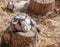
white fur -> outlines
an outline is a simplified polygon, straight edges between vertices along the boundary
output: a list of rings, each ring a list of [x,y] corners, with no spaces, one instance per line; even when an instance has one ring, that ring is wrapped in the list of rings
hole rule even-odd
[[[11,22],[12,22],[11,24],[16,26],[15,27],[19,31],[20,29],[24,31],[31,31],[32,30],[32,31],[36,31],[36,27],[37,25],[36,22],[31,17],[30,18],[28,14],[25,14],[25,13],[20,13],[20,14],[17,14],[17,16],[14,17]],[[21,25],[18,24],[21,23]],[[35,26],[32,26],[32,24]],[[31,27],[34,27],[34,28]],[[19,29],[19,28],[21,28]],[[17,19],[17,20],[16,19]],[[19,23],[18,22],[19,22]],[[31,24],[32,23],[32,24]],[[32,30],[33,29],[33,30]]]
[[[12,8],[14,4],[14,6],[13,10],[18,10],[27,9],[29,2],[27,1],[19,1],[21,2],[16,3],[18,2],[9,2],[8,7],[9,9],[13,9]]]
[[[28,37],[32,37],[36,35],[36,32],[30,31],[25,33],[23,32],[17,32],[17,34]]]

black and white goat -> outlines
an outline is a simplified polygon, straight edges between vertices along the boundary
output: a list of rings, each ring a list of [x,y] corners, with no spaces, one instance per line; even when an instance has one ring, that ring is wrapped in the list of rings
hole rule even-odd
[[[12,19],[10,27],[10,31],[17,32],[15,31],[19,32],[22,31],[22,32],[26,32],[31,31],[29,32],[33,31],[36,32],[40,32],[39,28],[37,26],[36,22],[30,17],[28,16],[30,15],[23,13],[19,13],[21,14],[17,14],[17,16],[16,16]]]

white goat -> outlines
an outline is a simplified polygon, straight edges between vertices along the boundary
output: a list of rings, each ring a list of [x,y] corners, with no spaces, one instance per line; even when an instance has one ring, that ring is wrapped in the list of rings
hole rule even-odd
[[[19,10],[17,11],[22,10],[26,10],[28,7],[29,2],[27,1],[22,1],[18,2],[8,2],[7,8],[13,11],[14,10]]]

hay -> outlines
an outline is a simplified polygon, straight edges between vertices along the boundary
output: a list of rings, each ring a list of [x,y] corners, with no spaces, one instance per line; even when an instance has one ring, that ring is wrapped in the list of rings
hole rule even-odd
[[[35,17],[36,16],[31,14],[32,16],[31,16],[33,19],[35,19],[36,21],[38,23],[41,30],[41,33],[39,33],[40,35],[38,35],[39,36],[39,43],[37,43],[38,44],[37,47],[49,47],[50,46],[50,47],[53,47],[49,45],[53,45],[54,44],[55,46],[54,47],[60,47],[60,15],[59,16],[57,15],[56,17],[53,18],[51,18],[50,17],[47,19],[47,17],[43,19],[42,17],[40,18],[37,16]],[[6,3],[8,0],[0,0],[0,38],[1,38],[1,36],[3,33],[7,28],[8,27],[11,20],[17,13],[19,13],[19,12],[14,12],[14,13],[12,13],[6,10],[1,9],[4,8],[8,4]],[[50,21],[49,23],[48,21]],[[48,44],[49,46],[47,46]],[[50,26],[50,25],[52,25]],[[37,17],[38,17],[38,18]],[[0,42],[1,42],[1,41]]]

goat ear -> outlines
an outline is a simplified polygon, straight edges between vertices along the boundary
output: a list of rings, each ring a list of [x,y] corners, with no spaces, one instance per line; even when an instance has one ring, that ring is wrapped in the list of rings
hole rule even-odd
[[[9,1],[8,4],[9,6]]]
[[[8,1],[8,5],[10,5],[12,3]]]
[[[41,30],[38,28],[36,28],[38,33],[40,33]]]
[[[7,5],[9,5],[11,3],[8,1]]]

